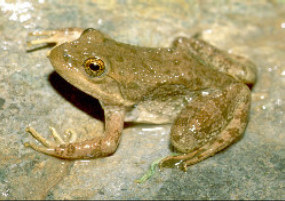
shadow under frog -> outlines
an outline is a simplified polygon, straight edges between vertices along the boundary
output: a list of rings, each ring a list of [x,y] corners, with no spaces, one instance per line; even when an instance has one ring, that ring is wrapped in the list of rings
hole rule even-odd
[[[98,100],[80,90],[72,85],[66,81],[58,74],[54,70],[48,77],[48,79],[51,85],[56,91],[59,95],[60,95],[66,100],[79,109],[87,114],[91,117],[104,122],[104,111],[100,104]],[[124,128],[127,128],[135,126],[142,123],[130,122],[124,122]],[[173,148],[170,143],[168,148]],[[151,126],[147,124],[146,124],[146,126]]]
[[[104,121],[104,112],[98,100],[78,89],[64,80],[63,78],[54,71],[49,75],[48,79],[53,88],[66,100],[72,104],[74,106],[83,111],[90,116],[99,120]]]
[[[177,38],[169,48],[155,48],[141,47],[117,42],[99,31],[94,29],[67,28],[59,30],[35,32],[30,34],[34,36],[48,36],[31,42],[31,44],[52,43],[58,44],[47,54],[49,59],[58,74],[68,82],[86,93],[99,100],[104,111],[105,121],[105,127],[103,136],[84,141],[76,141],[76,134],[71,131],[67,131],[68,137],[64,139],[52,128],[53,141],[47,140],[31,127],[27,127],[26,131],[31,133],[44,147],[30,142],[24,144],[42,153],[61,158],[70,159],[95,158],[111,155],[116,151],[125,122],[136,122],[160,124],[167,123],[172,123],[171,136],[171,143],[180,154],[176,156],[169,156],[160,161],[161,166],[177,160],[186,171],[187,166],[197,163],[213,155],[227,147],[240,138],[247,125],[251,96],[249,86],[255,84],[256,74],[255,65],[244,58],[226,53],[199,39],[181,37]]]

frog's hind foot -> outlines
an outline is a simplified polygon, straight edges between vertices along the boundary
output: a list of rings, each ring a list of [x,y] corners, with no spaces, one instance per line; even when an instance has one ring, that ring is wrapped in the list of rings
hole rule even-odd
[[[36,37],[41,37],[34,40],[32,40],[27,42],[28,46],[30,46],[47,43],[53,43],[57,45],[59,45],[66,42],[70,42],[79,38],[84,29],[78,28],[65,28],[63,29],[53,30],[37,31],[31,32],[30,31],[29,36]]]
[[[207,158],[212,156],[216,154],[217,152],[222,150],[228,146],[233,143],[233,139],[230,137],[226,137],[226,132],[225,135],[219,137],[221,138],[216,140],[211,144],[207,144],[200,148],[192,152],[186,154],[175,156],[169,156],[161,160],[159,164],[159,167],[176,166],[180,168],[184,171],[187,171],[187,167],[191,165],[193,165],[202,161]]]
[[[160,166],[164,166],[170,164],[174,164],[182,167],[183,170],[186,170],[188,166],[195,164],[213,155],[227,147],[240,138],[244,131],[247,123],[250,99],[250,92],[247,86],[240,83],[232,85],[224,90],[222,93],[218,91],[206,96],[201,95],[195,99],[182,111],[172,127],[171,136],[171,141],[176,150],[185,154],[178,156],[171,156],[167,157],[161,161]]]
[[[172,167],[176,166],[181,168],[181,169],[185,171],[187,170],[187,165],[186,167],[183,165],[185,161],[186,160],[196,155],[197,153],[197,151],[195,151],[188,154],[182,155],[168,156],[162,159],[159,163],[159,168],[166,167]]]
[[[31,142],[27,142],[23,144],[27,147],[30,147],[35,150],[39,152],[41,152],[48,155],[54,155],[54,151],[57,147],[64,146],[65,146],[76,141],[77,135],[71,130],[66,130],[64,135],[63,138],[59,135],[53,127],[50,127],[51,132],[54,139],[54,141],[51,141],[46,139],[33,128],[31,127],[27,127],[25,132],[29,132],[34,138],[40,142],[43,146],[40,146],[35,144]]]

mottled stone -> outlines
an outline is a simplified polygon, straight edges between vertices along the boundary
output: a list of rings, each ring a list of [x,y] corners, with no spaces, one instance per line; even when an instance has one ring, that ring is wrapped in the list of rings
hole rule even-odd
[[[83,1],[44,1],[17,0],[19,1],[1,1],[0,6],[0,178],[0,199],[285,199],[284,184],[284,165],[285,148],[284,130],[285,92],[284,33],[285,5],[283,1],[242,1],[238,0],[228,1],[181,1]],[[65,161],[44,155],[24,147],[23,142],[31,140],[31,136],[24,132],[29,123],[45,136],[50,135],[48,127],[53,126],[61,133],[70,128],[76,131],[82,140],[101,134],[103,114],[98,102],[67,83],[54,72],[46,57],[48,48],[39,48],[35,51],[27,51],[28,32],[41,29],[54,29],[63,27],[90,27],[99,29],[119,41],[143,46],[166,47],[178,36],[188,36],[200,33],[203,38],[217,47],[250,58],[258,67],[257,84],[253,87],[250,119],[244,136],[231,147],[200,163],[190,167],[186,173],[176,169],[163,169],[142,185],[133,182],[144,174],[152,162],[158,158],[169,155],[172,150],[169,144],[169,125],[156,126],[144,125],[126,125],[119,148],[115,154],[109,157],[92,160]]]

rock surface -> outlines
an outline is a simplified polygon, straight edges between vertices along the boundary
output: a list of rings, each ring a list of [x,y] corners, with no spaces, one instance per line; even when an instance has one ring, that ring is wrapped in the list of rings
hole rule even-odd
[[[40,0],[36,1],[22,0],[7,1],[3,0],[0,4],[0,199],[285,199],[284,185],[285,149],[284,129],[285,95],[285,5],[284,1],[239,1],[193,1],[132,1],[126,0],[108,1],[102,0],[72,1]],[[176,36],[188,36],[200,33],[204,39],[218,47],[249,58],[258,65],[258,80],[253,89],[250,120],[246,131],[242,139],[221,153],[189,168],[186,173],[176,169],[164,169],[156,174],[147,182],[140,184],[133,182],[147,171],[150,164],[156,159],[170,154],[169,139],[169,126],[132,125],[126,126],[119,148],[115,154],[109,157],[93,160],[66,161],[44,155],[24,147],[23,142],[33,140],[29,134],[25,133],[25,128],[29,124],[48,137],[49,133],[48,127],[53,126],[60,132],[72,127],[79,135],[80,139],[90,138],[90,131],[100,132],[102,128],[102,112],[97,101],[81,92],[67,83],[55,73],[46,56],[47,48],[40,48],[36,51],[27,51],[28,31],[54,29],[64,27],[90,27],[100,29],[119,41],[144,46],[167,47]]]

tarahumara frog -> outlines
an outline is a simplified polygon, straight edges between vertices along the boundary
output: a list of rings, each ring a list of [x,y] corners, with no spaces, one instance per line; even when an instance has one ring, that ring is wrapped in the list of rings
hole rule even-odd
[[[60,30],[37,32],[32,33],[33,36],[49,36],[32,41],[31,44],[48,43],[58,43],[47,55],[57,73],[70,83],[99,100],[104,110],[105,120],[105,127],[103,136],[84,141],[76,142],[76,136],[71,130],[69,139],[64,140],[52,128],[52,133],[55,141],[46,140],[30,126],[26,130],[45,146],[40,146],[29,142],[24,144],[40,152],[60,158],[71,159],[87,159],[108,156],[114,153],[118,146],[125,121],[139,122],[159,124],[166,123],[172,123],[171,134],[171,142],[174,147],[181,155],[169,156],[162,160],[160,164],[167,164],[171,161],[180,161],[184,169],[209,157],[229,146],[241,136],[245,130],[248,119],[251,95],[248,85],[254,85],[256,75],[254,64],[244,58],[226,53],[199,39],[182,37],[177,38],[169,48],[155,48],[141,47],[122,43],[114,40],[97,30],[91,29],[68,28]]]

